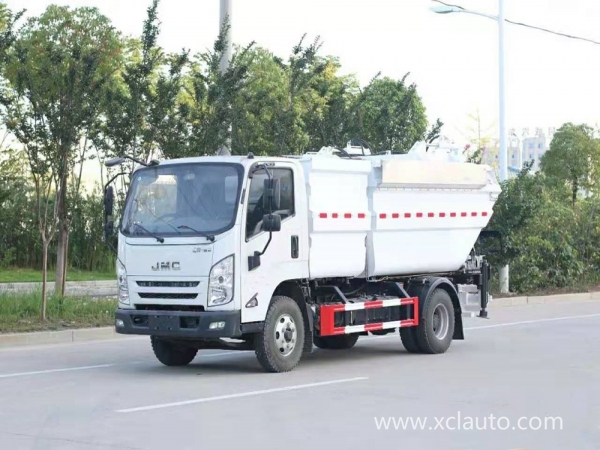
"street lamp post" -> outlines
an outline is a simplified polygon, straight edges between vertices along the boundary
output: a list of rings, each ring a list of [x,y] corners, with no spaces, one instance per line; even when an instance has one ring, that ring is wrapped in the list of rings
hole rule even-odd
[[[500,147],[499,156],[500,181],[507,181],[508,171],[506,121],[505,98],[505,39],[504,30],[505,26],[504,9],[504,0],[499,0],[498,11],[498,16],[494,16],[453,6],[437,5],[431,8],[432,11],[439,14],[459,13],[464,13],[476,15],[492,19],[498,22],[499,58],[499,142]],[[503,293],[508,293],[509,289],[509,265],[500,268],[499,274],[500,290]]]
[[[232,23],[232,6],[233,0],[220,0],[220,18],[219,29],[222,33],[226,18],[229,26],[226,35],[226,48],[220,63],[220,70],[221,74],[227,73],[232,57],[232,41],[231,37]],[[221,155],[231,155],[231,138],[228,137],[224,145],[219,149],[218,154]],[[229,129],[229,135],[231,135],[232,130],[230,124]]]

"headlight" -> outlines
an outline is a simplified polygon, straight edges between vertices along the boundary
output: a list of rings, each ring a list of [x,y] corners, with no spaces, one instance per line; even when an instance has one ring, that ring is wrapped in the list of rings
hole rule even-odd
[[[117,273],[118,289],[118,293],[119,303],[129,305],[130,302],[127,279],[127,273],[125,267],[121,263],[121,262],[117,260]]]
[[[208,297],[208,307],[227,304],[233,300],[234,274],[234,258],[233,255],[220,261],[212,267],[209,278]]]

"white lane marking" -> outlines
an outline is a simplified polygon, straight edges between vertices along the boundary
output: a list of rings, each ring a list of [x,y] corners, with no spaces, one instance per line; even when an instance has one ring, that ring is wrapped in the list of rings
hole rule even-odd
[[[353,382],[367,380],[369,377],[355,377],[357,378],[342,379],[306,384],[289,386],[285,387],[262,390],[245,392],[241,393],[202,398],[191,400],[169,403],[159,404],[147,406],[117,410],[118,413],[128,413],[137,412],[174,407],[203,403],[239,398],[264,395],[282,392],[320,387],[329,385]]]
[[[102,364],[104,365],[99,365],[76,367],[44,370],[18,373],[6,374],[0,374],[0,379],[7,378],[26,376],[45,374],[62,372],[73,371],[79,371],[110,367],[117,365],[118,364]]]
[[[479,326],[471,327],[465,327],[464,330],[473,330],[506,327],[530,324],[549,322],[558,321],[570,320],[575,319],[584,319],[589,318],[600,317],[600,313],[593,314],[572,316],[568,316],[553,318],[540,319],[524,321],[515,322],[511,322],[496,324]],[[362,342],[378,339],[387,339],[397,337],[397,334],[387,334],[389,335],[377,336],[370,336],[367,338],[362,340]]]
[[[0,379],[19,377],[26,376],[32,376],[64,372],[75,371],[81,371],[126,365],[133,364],[141,364],[147,361],[132,361],[134,362],[120,363],[115,363],[96,365],[76,367],[62,368],[16,373],[0,374]],[[214,357],[219,357],[231,355],[240,352],[238,351],[228,351],[230,352],[215,353],[213,354],[201,355],[202,359]]]
[[[465,330],[469,330],[484,329],[504,327],[531,324],[549,322],[569,320],[578,319],[584,319],[589,318],[600,317],[600,313],[596,313],[598,314],[593,314],[573,316],[568,316],[552,318],[540,319],[524,321],[504,323],[488,325],[481,326],[469,327],[465,328]]]

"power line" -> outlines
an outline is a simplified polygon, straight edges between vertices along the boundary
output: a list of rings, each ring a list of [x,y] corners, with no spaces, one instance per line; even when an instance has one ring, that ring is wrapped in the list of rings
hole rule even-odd
[[[584,41],[590,43],[597,45],[600,45],[600,41],[598,41],[584,37],[576,36],[560,32],[537,26],[527,24],[520,22],[513,21],[505,18],[505,22],[515,25],[537,30],[551,34],[572,39]],[[469,11],[463,7],[459,5],[452,4],[446,3],[440,0],[431,0],[433,1],[442,4],[446,6],[457,8],[463,11]]]

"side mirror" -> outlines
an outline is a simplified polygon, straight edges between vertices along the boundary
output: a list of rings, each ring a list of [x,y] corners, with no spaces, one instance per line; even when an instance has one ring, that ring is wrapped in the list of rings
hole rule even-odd
[[[112,186],[108,186],[106,189],[104,199],[104,207],[105,211],[104,222],[104,228],[105,242],[108,242],[109,237],[113,234],[114,230],[114,223],[112,219],[113,212],[114,206],[114,190]]]
[[[125,160],[125,158],[111,158],[113,159],[106,160],[104,164],[107,168],[113,167],[122,164]]]
[[[104,201],[105,213],[105,217],[107,218],[113,215],[114,203],[114,190],[112,186],[108,186],[105,192]]]
[[[281,192],[279,179],[272,178],[264,180],[263,210],[270,212],[278,210],[280,208]]]
[[[281,229],[281,216],[277,214],[268,214],[263,216],[262,226],[262,230],[268,232],[279,232]]]

